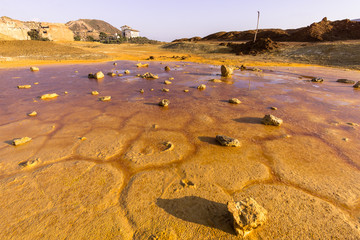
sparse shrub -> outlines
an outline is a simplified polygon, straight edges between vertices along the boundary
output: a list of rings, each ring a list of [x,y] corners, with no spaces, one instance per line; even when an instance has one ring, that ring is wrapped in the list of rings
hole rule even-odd
[[[94,37],[90,36],[87,36],[86,39],[86,41],[90,41],[91,42],[95,41]]]
[[[78,35],[75,35],[74,37],[74,41],[80,41],[81,39],[82,38]]]
[[[41,37],[38,30],[34,29],[31,30],[27,32],[29,33],[27,33],[30,37],[31,40],[44,41],[50,41],[50,39],[46,37],[45,38]]]
[[[27,33],[31,40],[40,40],[41,38],[39,34],[39,31],[35,29],[31,29],[31,30],[27,32],[29,33]]]

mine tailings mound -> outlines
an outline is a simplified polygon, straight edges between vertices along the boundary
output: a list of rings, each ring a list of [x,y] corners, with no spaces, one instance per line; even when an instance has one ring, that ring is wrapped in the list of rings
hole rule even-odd
[[[261,38],[254,41],[249,41],[245,43],[230,43],[226,45],[231,48],[233,53],[234,52],[238,55],[247,54],[256,55],[260,53],[263,53],[272,51],[278,48],[278,44],[271,39],[269,38]]]
[[[360,22],[356,21],[352,21],[348,19],[336,21],[330,21],[325,17],[319,23],[314,23],[309,26],[301,28],[284,30],[280,29],[259,29],[257,37],[260,38],[270,38],[275,41],[284,41],[307,42],[325,41],[348,40],[360,39]],[[186,39],[182,39],[174,40],[174,42],[179,41],[248,41],[254,39],[255,30],[249,30],[247,31],[220,32],[212,34],[200,39],[197,37]]]

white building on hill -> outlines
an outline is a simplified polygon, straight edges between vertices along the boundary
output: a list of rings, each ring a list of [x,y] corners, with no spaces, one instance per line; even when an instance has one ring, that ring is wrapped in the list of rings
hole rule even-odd
[[[130,38],[140,37],[139,32],[138,30],[133,29],[130,27],[126,25],[122,26],[121,28],[123,36],[123,37]]]

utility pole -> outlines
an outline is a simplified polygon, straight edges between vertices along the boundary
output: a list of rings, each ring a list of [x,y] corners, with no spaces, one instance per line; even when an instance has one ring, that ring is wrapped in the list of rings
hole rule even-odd
[[[260,12],[258,11],[257,10],[258,15],[257,24],[257,26],[254,38],[254,43],[255,43],[258,31],[259,21],[260,16]]]

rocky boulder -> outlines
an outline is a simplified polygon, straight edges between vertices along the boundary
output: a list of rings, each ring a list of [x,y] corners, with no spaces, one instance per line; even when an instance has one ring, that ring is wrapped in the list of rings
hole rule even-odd
[[[231,76],[233,73],[233,68],[232,68],[228,66],[222,65],[221,68],[221,76],[224,77],[231,77]]]
[[[238,202],[232,201],[227,203],[228,210],[232,215],[234,222],[233,222],[236,233],[241,236],[244,237],[254,229],[264,224],[266,221],[267,210],[260,205],[253,199],[249,197],[242,200]]]

